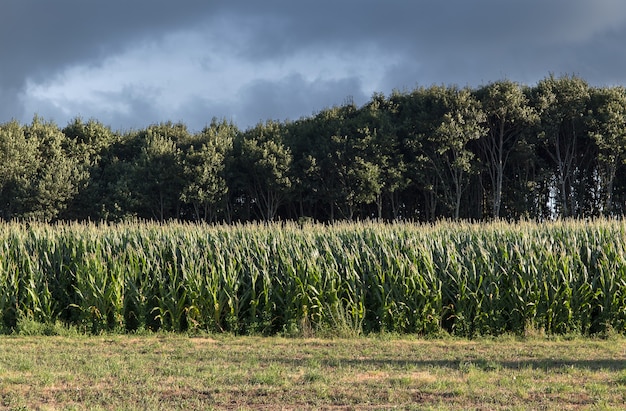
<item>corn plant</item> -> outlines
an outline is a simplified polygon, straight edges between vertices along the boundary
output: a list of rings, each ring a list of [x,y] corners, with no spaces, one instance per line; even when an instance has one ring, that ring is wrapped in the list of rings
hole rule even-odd
[[[62,223],[53,225],[17,223],[0,223],[0,320],[5,331],[13,330],[21,318],[44,323],[62,322],[80,326],[89,331],[152,329],[179,331],[195,329],[241,333],[267,333],[336,329],[350,335],[382,331],[428,334],[446,331],[459,336],[496,335],[507,332],[522,333],[534,328],[550,333],[579,333],[626,332],[626,222],[622,220],[598,220],[594,221],[566,221],[538,224],[529,222],[476,224],[444,222],[432,225],[363,223],[340,223],[332,226],[289,224],[201,225],[170,223],[164,225],[138,221],[110,225]]]

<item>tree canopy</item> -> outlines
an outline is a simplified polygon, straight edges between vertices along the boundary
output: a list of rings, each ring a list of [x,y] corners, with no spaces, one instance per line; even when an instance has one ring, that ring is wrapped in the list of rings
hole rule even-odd
[[[192,132],[182,123],[166,122],[131,131],[114,131],[96,120],[75,119],[63,128],[35,116],[29,125],[11,121],[0,125],[0,219],[12,219],[113,221],[130,218],[216,222],[314,219],[321,222],[342,219],[367,219],[431,221],[439,219],[548,219],[566,217],[622,216],[626,210],[626,90],[622,87],[593,87],[577,76],[549,76],[531,87],[503,79],[477,88],[438,85],[385,95],[377,93],[360,108],[350,101],[293,121],[268,120],[243,131],[231,122],[214,118],[202,131]]]

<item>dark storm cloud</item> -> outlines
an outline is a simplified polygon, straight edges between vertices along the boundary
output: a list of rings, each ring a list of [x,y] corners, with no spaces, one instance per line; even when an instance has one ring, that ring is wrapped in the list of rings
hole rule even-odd
[[[498,0],[411,1],[399,0],[378,1],[374,0],[343,1],[293,2],[275,1],[249,2],[231,17],[251,29],[254,40],[246,51],[256,58],[273,57],[309,46],[349,48],[361,43],[373,43],[384,47],[406,52],[410,50],[428,55],[478,50],[497,53],[499,48],[533,48],[548,45],[565,45],[589,34],[611,28],[616,22],[623,23],[626,7],[626,3],[614,0],[547,0],[508,1]]]
[[[259,81],[255,82],[243,90],[241,94],[242,107],[240,112],[245,113],[245,117],[237,118],[237,123],[248,124],[253,124],[267,120],[296,120],[303,116],[308,116],[330,106],[329,102],[340,104],[346,99],[352,99],[362,102],[368,97],[363,94],[359,82],[355,79],[345,79],[333,81],[322,81],[308,82],[297,74],[278,81]]]
[[[23,89],[28,79],[44,81],[55,76],[60,70],[78,63],[98,65],[100,60],[110,54],[130,46],[134,42],[156,38],[182,25],[193,24],[211,11],[206,2],[201,0],[187,0],[184,7],[175,2],[159,0],[143,1],[111,1],[103,2],[76,0],[39,1],[35,0],[9,0],[3,3],[0,18],[0,53],[2,60],[0,67],[0,116],[18,117],[22,114],[17,104],[19,91]]]
[[[3,55],[10,58],[3,58],[2,75],[21,76],[33,73],[45,73],[59,66],[70,64],[77,60],[90,60],[97,59],[142,38],[158,37],[169,30],[185,25],[194,23],[210,14],[211,9],[204,0],[187,0],[184,4],[160,0],[142,1],[112,1],[102,2],[79,0],[62,0],[48,1],[26,0],[10,0],[3,4],[0,20],[0,49]]]
[[[264,119],[296,118],[341,102],[350,94],[361,103],[374,91],[388,93],[393,89],[405,89],[435,83],[473,86],[504,78],[531,84],[550,74],[577,74],[594,84],[626,84],[626,55],[622,50],[626,39],[626,2],[619,0],[450,0],[446,1],[356,0],[303,2],[282,0],[203,1],[136,0],[99,2],[82,0],[9,0],[3,3],[0,21],[0,122],[12,117],[23,119],[33,117],[23,106],[63,123],[70,112],[108,122],[114,127],[139,127],[155,121],[174,119],[201,126],[214,116],[231,118],[243,128]],[[31,94],[32,85],[44,86],[71,80],[68,70],[74,67],[114,70],[107,62],[110,57],[123,55],[146,43],[154,46],[155,54],[170,35],[182,31],[197,33],[203,43],[177,44],[177,58],[188,56],[207,63],[197,69],[208,72],[224,60],[231,64],[213,77],[198,77],[198,83],[214,82],[215,96],[208,96],[206,91],[166,90],[168,81],[155,80],[154,88],[166,95],[180,94],[179,103],[164,107],[133,85],[133,79],[111,88],[109,96],[80,100],[106,101],[109,107],[116,98],[127,109],[115,111],[97,104],[71,103],[77,97],[75,88],[62,98]],[[157,61],[145,71],[176,70],[175,66],[160,67]],[[326,57],[326,66],[312,73],[321,55]],[[182,73],[192,83],[196,74]],[[101,89],[83,93],[107,93]],[[230,99],[218,93],[230,93]],[[243,73],[228,77],[229,72]]]

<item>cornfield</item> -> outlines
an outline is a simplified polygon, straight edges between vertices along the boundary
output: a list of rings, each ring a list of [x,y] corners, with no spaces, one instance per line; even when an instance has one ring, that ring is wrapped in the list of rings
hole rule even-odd
[[[626,220],[601,220],[586,222],[567,221],[541,224],[527,222],[478,224],[442,222],[434,225],[365,223],[325,225],[287,223],[220,226],[138,222],[109,225],[64,223],[55,225],[16,223],[0,223],[0,329],[10,333],[23,319],[45,324],[60,322],[90,332],[123,332],[143,329],[177,331],[200,330],[219,332],[271,334],[309,329],[349,331],[359,334],[384,331],[428,335],[444,332],[466,337],[541,330],[547,333],[578,333],[586,335],[613,330],[623,334],[626,329]]]

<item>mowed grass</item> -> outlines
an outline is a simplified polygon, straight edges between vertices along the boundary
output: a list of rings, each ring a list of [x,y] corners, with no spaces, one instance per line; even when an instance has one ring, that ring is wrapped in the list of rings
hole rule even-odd
[[[384,335],[346,339],[295,338],[218,335],[191,337],[179,334],[150,334],[146,335],[64,336],[0,336],[0,408],[12,410],[41,409],[169,410],[174,409],[451,409],[623,409],[626,402],[626,339],[619,335],[604,340],[537,336],[524,339],[510,337],[470,340],[446,339],[427,340]]]

